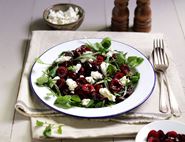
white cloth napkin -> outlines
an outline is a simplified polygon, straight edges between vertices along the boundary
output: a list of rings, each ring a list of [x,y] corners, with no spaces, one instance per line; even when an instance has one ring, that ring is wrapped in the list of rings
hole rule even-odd
[[[170,113],[165,114],[159,112],[159,85],[157,81],[154,91],[149,99],[142,105],[128,113],[121,116],[109,119],[100,119],[96,120],[75,118],[60,114],[48,108],[39,101],[34,95],[30,93],[28,79],[31,68],[36,58],[46,50],[49,48],[64,42],[76,39],[89,38],[100,38],[109,37],[114,40],[122,42],[130,45],[138,49],[148,57],[150,56],[153,48],[153,40],[155,37],[159,38],[159,37],[163,38],[162,34],[135,33],[113,32],[98,32],[66,31],[33,31],[29,51],[23,72],[18,96],[17,101],[15,105],[16,110],[22,114],[30,117],[31,119],[32,136],[36,139],[41,139],[46,137],[43,137],[43,132],[45,129],[47,124],[53,124],[57,126],[62,124],[62,134],[57,133],[57,127],[53,128],[50,138],[80,138],[103,137],[129,137],[134,136],[143,125],[145,123],[151,122],[155,120],[168,119],[173,119]],[[178,73],[175,68],[174,62],[171,57],[171,54],[167,48],[168,56],[169,54],[170,65],[167,75],[169,79],[182,111],[183,112],[185,111],[185,99],[180,99],[184,96]],[[37,121],[47,122],[44,126],[40,127],[36,126]],[[182,115],[180,119],[184,116]]]

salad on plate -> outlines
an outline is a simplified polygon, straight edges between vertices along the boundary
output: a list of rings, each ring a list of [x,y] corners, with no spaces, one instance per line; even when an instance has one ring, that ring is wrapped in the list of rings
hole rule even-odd
[[[131,56],[127,56],[127,54],[122,51],[112,50],[111,45],[111,39],[107,37],[100,42],[93,43],[89,42],[85,43],[73,50],[69,51],[63,51],[62,53],[58,53],[59,55],[47,69],[43,71],[43,75],[36,79],[36,83],[38,86],[45,87],[49,88],[50,92],[51,93],[47,93],[46,98],[47,99],[51,96],[55,96],[56,100],[54,101],[54,105],[58,107],[65,108],[70,108],[75,106],[79,107],[92,108],[99,108],[113,105],[121,102],[131,96],[137,86],[140,78],[140,74],[137,70],[136,67],[140,65],[143,61],[143,57]],[[46,64],[39,59],[37,59],[37,63]]]

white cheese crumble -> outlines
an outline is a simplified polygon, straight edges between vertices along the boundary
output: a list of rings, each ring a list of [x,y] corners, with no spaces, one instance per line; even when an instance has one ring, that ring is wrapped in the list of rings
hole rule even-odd
[[[116,96],[115,96],[106,88],[100,88],[99,91],[100,94],[107,98],[108,98],[109,101],[111,101],[115,102]]]
[[[87,58],[83,58],[79,60],[83,63],[87,61],[92,62],[94,60],[92,59]],[[83,53],[82,56],[84,55],[93,54],[93,52],[89,51],[87,51]]]
[[[67,61],[68,61],[73,57],[69,56],[63,56],[59,57],[56,61],[56,62],[60,62],[61,63]]]
[[[82,101],[82,105],[85,106],[87,106],[89,104],[90,100],[91,99],[83,99]]]
[[[84,78],[88,81],[86,82],[90,82],[88,83],[93,84],[95,83],[95,79],[94,81],[93,77],[89,76],[89,77]]]
[[[107,73],[107,69],[109,65],[109,63],[103,62],[102,62],[100,66],[102,72],[105,76]]]
[[[77,74],[80,69],[82,65],[81,64],[77,64],[75,67],[75,71]]]
[[[131,81],[125,77],[127,76],[122,77],[120,80],[119,80],[122,85],[124,86]]]
[[[103,78],[102,74],[97,71],[91,71],[91,77],[96,80],[101,79]]]
[[[59,80],[61,78],[58,76],[56,76],[52,79],[55,80]]]
[[[77,81],[72,80],[74,79],[69,78],[66,80],[66,84],[68,85],[70,91],[74,91],[74,89],[78,86],[76,82]]]
[[[66,24],[74,22],[78,20],[79,18],[79,14],[78,16],[79,9],[77,8],[73,9],[72,7],[69,7],[69,9],[65,11],[60,10],[56,11],[52,10],[53,9],[49,10],[48,18],[47,16],[48,21],[54,24]]]
[[[115,53],[117,53],[117,52],[113,50],[109,50],[106,54],[108,56],[113,57],[111,56]]]

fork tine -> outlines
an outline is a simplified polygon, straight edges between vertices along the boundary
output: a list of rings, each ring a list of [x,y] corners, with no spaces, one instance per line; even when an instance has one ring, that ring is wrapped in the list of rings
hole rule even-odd
[[[163,47],[164,44],[162,39],[160,39],[158,40],[159,44],[159,47],[158,45],[159,49],[159,53],[161,61],[161,64],[165,64],[165,59],[164,46]]]
[[[157,50],[156,46],[157,48],[156,41],[157,40],[153,40],[153,55],[154,65],[155,65],[159,64],[158,59]]]

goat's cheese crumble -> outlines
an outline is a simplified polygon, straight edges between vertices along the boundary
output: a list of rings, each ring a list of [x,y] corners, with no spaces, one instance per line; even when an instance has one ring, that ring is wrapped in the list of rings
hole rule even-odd
[[[47,19],[48,21],[54,24],[67,24],[77,21],[79,19],[79,15],[78,12],[79,14],[79,9],[77,8],[73,9],[75,8],[69,7],[70,8],[66,11],[62,11],[62,10],[55,11],[51,9],[50,8],[49,13]]]

